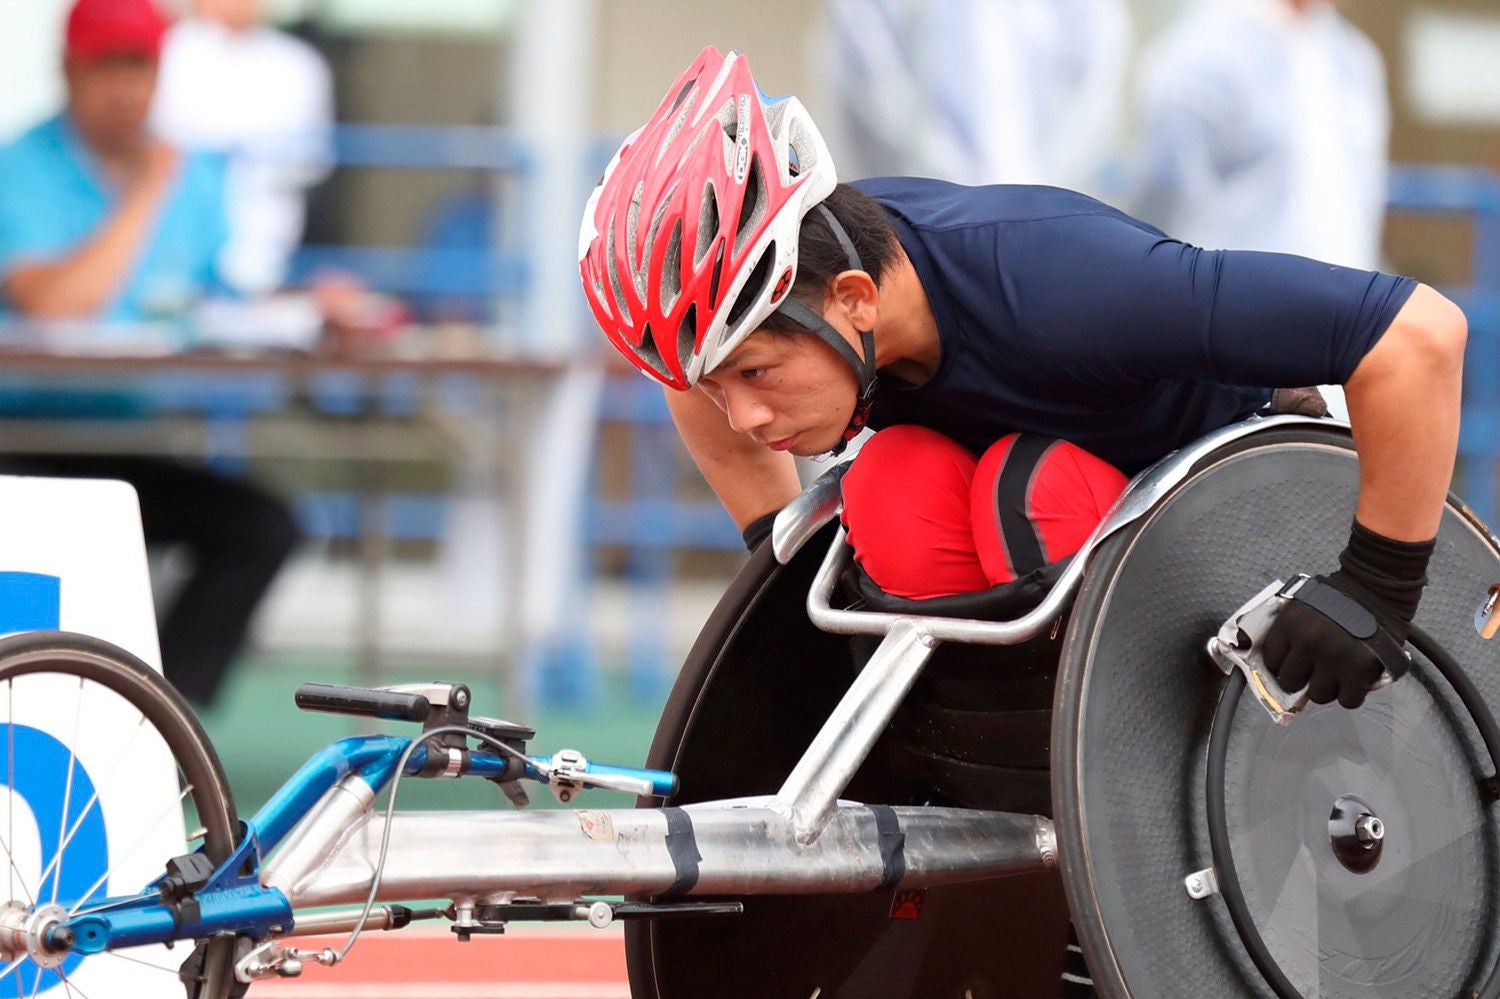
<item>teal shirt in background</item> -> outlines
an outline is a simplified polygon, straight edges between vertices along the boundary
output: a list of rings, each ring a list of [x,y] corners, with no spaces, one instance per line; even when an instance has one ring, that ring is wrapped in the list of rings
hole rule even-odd
[[[22,264],[59,258],[89,238],[103,224],[120,196],[105,180],[95,155],[86,147],[66,113],[39,124],[0,150],[0,279]],[[209,293],[222,290],[216,262],[227,237],[223,158],[205,153],[183,153],[174,186],[161,207],[153,230],[119,291],[94,318],[106,323],[180,319],[185,310]],[[18,317],[0,298],[0,321]]]
[[[105,179],[97,158],[86,146],[66,114],[58,114],[0,148],[0,281],[17,266],[61,258],[94,234],[115,207],[120,194]],[[223,292],[216,261],[227,237],[223,158],[205,153],[183,153],[173,187],[161,205],[152,230],[115,296],[95,316],[78,318],[97,321],[99,340],[143,322],[170,322],[185,342],[191,338],[185,324],[189,308],[210,293]],[[0,376],[0,416],[57,419],[138,417],[153,411],[154,402],[149,391],[123,390],[117,385],[70,380],[65,384],[24,375]],[[25,320],[0,296],[0,340],[5,326]]]

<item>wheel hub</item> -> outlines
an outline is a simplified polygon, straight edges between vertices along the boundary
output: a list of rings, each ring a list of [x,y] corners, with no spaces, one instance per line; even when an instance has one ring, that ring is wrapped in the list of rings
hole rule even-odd
[[[1373,869],[1379,863],[1385,837],[1385,825],[1370,805],[1355,795],[1345,794],[1336,799],[1328,823],[1329,836],[1334,855],[1345,868],[1353,872],[1363,874]]]
[[[8,964],[23,956],[28,957],[41,968],[51,969],[60,966],[68,955],[68,948],[54,949],[47,945],[49,931],[65,923],[68,917],[66,910],[56,904],[33,909],[11,900],[0,907],[0,960]]]

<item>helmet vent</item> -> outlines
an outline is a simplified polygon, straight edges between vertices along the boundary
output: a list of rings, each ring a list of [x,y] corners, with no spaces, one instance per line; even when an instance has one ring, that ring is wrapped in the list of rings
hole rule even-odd
[[[636,256],[639,220],[644,194],[644,185],[638,184],[633,193],[626,210],[625,244],[631,255],[632,262]]]
[[[696,352],[698,343],[698,331],[697,327],[696,302],[688,307],[679,326],[677,342],[677,353],[685,368]]]
[[[820,168],[817,137],[808,129],[806,121],[793,116],[788,122],[787,132],[788,144],[788,164],[790,173],[794,176]]]
[[[617,318],[626,326],[631,325],[632,321],[627,298],[618,270],[618,253],[611,252],[606,255],[607,271]],[[612,217],[609,229],[612,243],[615,234],[616,220]]]
[[[661,303],[660,308],[664,311],[670,311],[682,289],[681,272],[682,220],[678,219],[673,225],[667,241],[667,246],[660,270],[661,280]]]
[[[631,250],[630,265],[637,292],[640,298],[646,299],[649,266],[660,229],[669,211],[671,192],[657,206],[644,237],[644,244],[639,242],[640,215],[643,196],[643,186],[638,189],[638,197],[632,200],[628,236],[628,244]]]
[[[711,277],[709,293],[709,309],[718,308],[720,284],[725,243],[721,239],[718,243],[715,253],[715,259],[711,271]]]
[[[765,212],[765,206],[768,200],[765,180],[759,156],[752,156],[750,163],[737,225],[735,241],[735,254],[743,252],[746,245],[758,231]]]
[[[661,355],[656,345],[650,323],[643,325],[641,341],[637,347],[640,358],[646,362],[652,369],[664,377],[669,377]]]
[[[735,102],[732,98],[724,101],[719,110],[717,117],[720,124],[724,131],[726,140],[726,156],[731,157],[734,145],[738,137],[738,119]]]
[[[715,189],[712,183],[705,184],[693,261],[695,266],[700,265],[719,233],[719,216],[720,208]]]
[[[697,83],[697,78],[686,80],[674,98],[672,104],[674,110],[682,105],[687,96],[695,87]]]
[[[770,277],[771,266],[776,257],[776,244],[773,240],[765,248],[729,310],[726,321],[728,329],[734,330],[747,311],[759,301]]]

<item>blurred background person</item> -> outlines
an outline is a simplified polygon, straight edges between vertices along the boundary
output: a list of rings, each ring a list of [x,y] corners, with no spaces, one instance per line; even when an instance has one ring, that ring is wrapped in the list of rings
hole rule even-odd
[[[1124,0],[829,0],[819,62],[825,90],[830,148],[843,176],[916,175],[937,177],[967,184],[1035,183],[1100,193],[1114,150],[1132,39],[1131,21]]]
[[[211,157],[185,153],[149,135],[147,121],[166,22],[152,0],[77,0],[68,14],[65,35],[66,108],[0,149],[0,320],[136,322],[178,314],[220,284],[215,264],[224,242],[225,224],[221,166]],[[0,473],[123,479],[137,490],[147,543],[184,543],[190,552],[192,572],[159,624],[165,674],[183,693],[200,704],[212,702],[230,662],[244,643],[253,611],[298,539],[291,513],[275,498],[244,481],[174,461],[142,456],[17,454],[0,456]],[[146,402],[120,393],[80,394],[42,390],[10,398],[6,407],[23,415],[121,416]]]
[[[1362,269],[1378,268],[1386,198],[1390,109],[1382,58],[1373,43],[1337,10],[1332,0],[1196,0],[1144,53],[1138,88],[1139,150],[1133,170],[1132,213],[1181,239],[1208,248],[1236,247],[1292,253]],[[1341,388],[1320,387],[1334,416],[1348,419]]]
[[[321,55],[304,41],[262,24],[261,0],[190,0],[190,15],[168,31],[161,57],[160,75],[151,120],[157,134],[180,147],[218,151],[227,157],[226,196],[230,235],[219,262],[220,273],[233,288],[245,294],[268,294],[286,282],[291,257],[300,244],[305,226],[307,190],[328,176],[333,158],[334,98],[332,76]]]
[[[1208,248],[1238,247],[1294,253],[1367,270],[1377,266],[1386,192],[1389,108],[1383,63],[1376,47],[1327,0],[1196,0],[1143,55],[1138,98],[1140,133],[1134,209],[1141,217],[1180,238]]]

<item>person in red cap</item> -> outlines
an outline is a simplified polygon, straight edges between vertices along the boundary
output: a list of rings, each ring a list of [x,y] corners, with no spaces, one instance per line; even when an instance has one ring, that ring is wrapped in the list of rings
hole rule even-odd
[[[187,154],[153,137],[147,125],[167,20],[152,0],[76,0],[67,17],[63,60],[68,106],[0,149],[0,321],[88,320],[98,322],[103,338],[112,324],[157,321],[181,323],[197,300],[221,287],[216,264],[227,234],[222,163],[213,156]],[[161,620],[160,641],[165,675],[195,702],[211,703],[230,662],[245,641],[253,612],[299,537],[285,503],[244,480],[223,476],[201,466],[146,456],[15,454],[0,459],[0,473],[122,479],[136,487],[147,542],[185,545],[192,554],[193,573]],[[151,402],[133,395],[44,391],[0,394],[0,411],[30,417],[49,415],[107,417],[134,414]]]
[[[68,99],[64,113],[39,125],[0,153],[0,175],[8,189],[0,203],[0,294],[6,311],[32,317],[98,317],[134,320],[165,311],[164,290],[169,283],[178,302],[211,279],[215,231],[222,228],[222,179],[210,163],[184,164],[177,150],[153,138],[146,127],[167,20],[152,0],[77,0],[67,16],[63,64]],[[191,214],[202,236],[191,236],[179,219]],[[155,273],[142,273],[151,262]]]

